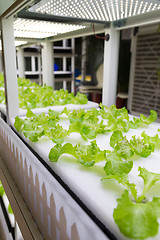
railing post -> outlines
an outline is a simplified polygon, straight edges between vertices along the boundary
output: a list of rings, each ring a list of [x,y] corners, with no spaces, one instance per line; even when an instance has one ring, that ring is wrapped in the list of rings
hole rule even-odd
[[[120,32],[117,30],[115,30],[111,27],[110,29],[106,29],[105,34],[109,34],[109,39],[107,42],[105,39],[104,54],[104,61],[103,80],[103,90],[102,103],[108,107],[113,104],[116,104],[117,84],[118,71],[118,67],[119,47],[119,38]]]
[[[2,46],[3,62],[3,68],[5,84],[6,107],[7,111],[7,122],[9,122],[9,119],[18,115],[19,108],[18,99],[18,88],[17,77],[16,58],[16,54],[14,40],[13,18],[13,17],[6,18],[8,19],[2,18],[1,21]]]
[[[17,50],[17,54],[18,68],[19,78],[24,78],[25,77],[25,73],[24,58],[24,49],[20,47],[18,47]]]
[[[49,41],[47,41],[43,44],[42,55],[42,60],[43,76],[43,84],[45,84],[54,88],[54,61],[53,57],[54,59],[53,48],[53,43]]]

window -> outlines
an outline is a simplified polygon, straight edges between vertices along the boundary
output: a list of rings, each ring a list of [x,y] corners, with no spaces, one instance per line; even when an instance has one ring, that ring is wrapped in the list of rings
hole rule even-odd
[[[31,57],[25,57],[25,71],[32,71],[31,62]]]
[[[61,71],[63,71],[63,59],[61,58],[55,58],[54,61],[54,68],[55,72],[56,70]]]
[[[72,70],[71,63],[71,58],[67,58],[67,71],[71,71]]]
[[[68,47],[71,47],[71,39],[68,39]]]
[[[61,46],[62,48],[63,42],[64,41],[56,41],[55,43],[54,41],[54,46],[59,46],[57,47]]]
[[[38,71],[38,57],[35,57],[35,71]]]

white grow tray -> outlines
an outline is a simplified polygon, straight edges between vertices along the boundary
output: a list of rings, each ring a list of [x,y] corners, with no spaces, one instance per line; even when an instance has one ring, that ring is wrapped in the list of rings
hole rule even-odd
[[[35,113],[42,113],[40,112],[48,113],[48,111],[49,109],[54,110],[59,112],[63,111],[66,106],[69,110],[79,109],[83,109],[98,108],[100,104],[90,101],[89,100],[87,104],[68,104],[60,106],[50,106],[43,108],[38,108],[32,109],[32,112]],[[6,108],[5,104],[1,103],[3,104],[0,104],[0,112],[2,112],[5,116],[6,114]],[[19,112],[18,114],[19,116],[23,116],[26,115],[27,111],[28,110],[24,109],[19,108]]]
[[[21,135],[22,137],[32,148],[50,167],[69,187],[78,197],[93,213],[115,236],[119,240],[127,240],[128,238],[124,237],[120,232],[117,226],[114,221],[113,216],[113,210],[117,207],[117,203],[116,199],[122,196],[124,188],[119,184],[112,180],[101,181],[101,178],[105,177],[105,173],[102,167],[103,167],[104,163],[100,163],[96,165],[91,168],[87,168],[76,162],[75,158],[68,155],[62,155],[57,163],[51,163],[48,158],[49,151],[54,145],[52,141],[48,140],[41,139],[38,143],[34,143],[27,139]],[[157,173],[158,169],[160,169],[159,152],[160,151],[156,150],[147,158],[140,158],[134,162],[134,166],[132,170],[129,174],[129,178],[130,182],[134,182],[137,186],[137,190],[141,193],[143,189],[143,181],[138,175],[138,166],[145,167],[149,171]],[[129,130],[129,132],[125,134],[129,140],[133,135],[140,137],[142,132],[145,131],[149,136],[153,136],[157,133],[157,129],[160,128],[160,124],[156,123],[152,123],[152,124],[144,128],[134,129]],[[105,134],[103,135],[98,135],[96,139],[97,143],[101,150],[107,149],[112,150],[109,144],[110,134]],[[73,133],[68,137],[67,141],[75,144],[78,142],[85,143],[82,139],[79,134]],[[61,123],[63,127],[67,129],[69,125],[68,121],[63,120]],[[151,192],[155,197],[160,197],[160,192],[156,192],[154,187]],[[147,240],[160,240],[160,233],[153,238],[148,238]],[[149,197],[152,198],[151,194]]]
[[[36,222],[45,239],[49,240],[53,239],[60,240],[58,239],[73,240],[107,240],[108,238],[95,223],[58,182],[53,176],[41,163],[25,145],[7,124],[0,118],[0,150],[2,158],[7,166],[20,191]]]

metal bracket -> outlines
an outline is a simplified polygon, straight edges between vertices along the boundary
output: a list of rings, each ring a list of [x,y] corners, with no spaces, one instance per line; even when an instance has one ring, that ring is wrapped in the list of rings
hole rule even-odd
[[[105,36],[105,40],[108,41],[109,41],[110,37],[110,34],[106,34]]]
[[[126,24],[126,19],[123,19],[119,20],[113,22],[113,27],[116,28],[124,27]]]

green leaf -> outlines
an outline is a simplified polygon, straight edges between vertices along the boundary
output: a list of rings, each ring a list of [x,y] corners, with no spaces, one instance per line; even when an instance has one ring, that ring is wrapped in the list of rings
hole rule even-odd
[[[69,134],[73,132],[75,132],[80,133],[81,131],[81,124],[78,120],[76,121],[71,124],[70,124],[68,132]]]
[[[137,129],[139,125],[138,124],[136,125],[134,121],[131,120],[128,122],[129,128],[133,129]],[[135,119],[137,118],[132,118]]]
[[[10,214],[14,214],[13,213],[10,203],[8,206],[8,211]]]
[[[77,118],[75,110],[74,112],[75,114],[72,120],[72,118],[69,120],[72,122],[69,127],[68,133],[71,134],[69,133],[75,132],[80,133],[80,134],[85,141],[88,139],[93,139],[98,135],[96,134],[101,134],[106,132],[106,125],[103,124],[103,122],[102,120],[99,124],[98,122],[98,118],[95,118],[95,116],[91,114],[95,113],[94,112],[93,110],[89,110],[89,112],[85,112],[85,116],[84,114],[84,110],[80,112],[80,111],[77,112],[79,118],[76,120]],[[80,116],[78,113],[81,113]],[[70,116],[71,118],[71,115]]]
[[[4,193],[4,189],[0,180],[0,196],[2,197]]]
[[[34,119],[34,123],[35,121],[37,125],[42,125],[47,124],[48,120],[48,116],[43,112],[39,114],[36,114],[35,118]]]
[[[123,137],[123,139],[118,142],[117,143],[115,147],[114,148],[118,155],[123,158],[126,159],[127,159],[133,156],[134,154],[134,149],[127,139],[125,138],[127,137]]]
[[[154,152],[155,145],[152,143],[153,144],[148,144],[143,141],[142,139],[138,138],[136,138],[135,134],[130,141],[131,144],[134,148],[136,154],[141,156],[143,157],[147,157],[153,152]]]
[[[19,103],[20,107],[30,109],[50,106],[57,105],[62,105],[71,103],[76,104],[86,104],[88,101],[87,97],[83,94],[78,93],[75,97],[73,93],[68,93],[68,91],[65,91],[62,89],[58,91],[54,91],[52,87],[46,86],[47,85],[41,86],[36,85],[32,88],[29,87],[25,88],[19,89]]]
[[[157,117],[157,112],[153,110],[150,110],[150,115],[147,119],[143,114],[140,114],[140,119],[142,122],[143,123],[147,124],[148,125],[155,121],[156,121]]]
[[[38,138],[41,138],[44,134],[45,133],[43,129],[39,128],[40,129],[37,129],[33,131],[23,131],[24,136],[27,138],[29,138],[32,142],[36,142],[40,139]]]
[[[129,128],[130,128],[129,123],[129,118],[127,109],[125,107],[120,109],[117,109],[115,105],[111,105],[110,107],[103,106],[101,103],[100,107],[101,107],[100,113],[102,117],[103,118],[108,120],[107,128],[109,132],[110,131],[121,130],[121,131],[128,132]]]
[[[49,118],[47,122],[48,123],[48,127],[56,127],[56,123],[57,121],[55,119]],[[46,125],[47,125],[47,124],[46,123]]]
[[[27,109],[26,117],[29,118],[34,117],[36,115],[30,110],[32,109]]]
[[[152,137],[146,134],[144,130],[141,135],[141,137],[142,137],[144,142],[148,144],[159,144],[160,142],[160,138],[158,134],[157,134]]]
[[[70,124],[68,132],[68,134],[75,132],[79,133],[86,142],[87,138],[85,135],[85,134],[89,134],[89,128],[87,133],[87,127],[86,129],[84,124],[83,126],[82,123],[78,120],[76,121],[71,124]],[[84,127],[84,132],[83,130]]]
[[[4,102],[5,100],[5,94],[4,90],[0,90],[0,103]]]
[[[99,111],[97,109],[93,108],[92,108],[88,110],[87,111],[83,109],[75,110],[74,110],[71,112],[70,112],[67,110],[62,111],[64,112],[69,116],[69,120],[71,124],[72,123],[78,120],[78,121],[82,123],[83,122],[85,124],[89,122],[89,123],[93,124],[97,124],[99,120],[99,118],[97,116],[99,115]]]
[[[30,79],[23,78],[19,78],[17,79],[18,83],[18,87],[38,87],[38,84],[37,83],[33,83]]]
[[[74,99],[73,99],[75,104],[87,104],[88,100],[86,95],[79,92],[78,92]]]
[[[90,167],[94,165],[95,163],[106,160],[106,151],[101,151],[97,145],[96,140],[93,141],[89,144],[91,145],[84,145],[78,144],[75,149],[78,157],[78,161],[83,165],[87,167]]]
[[[81,130],[80,133],[83,139],[85,140],[86,138],[91,139],[92,139],[96,138],[97,132],[96,133],[96,128],[94,124],[90,124],[88,123],[86,124],[82,124]]]
[[[53,118],[57,120],[59,120],[59,117],[60,113],[56,111],[49,109],[48,112],[49,117],[53,119]]]
[[[145,137],[145,142],[143,139],[137,138],[134,136],[132,136],[132,138],[130,141],[130,142],[123,136],[121,131],[117,130],[115,131],[114,131],[110,138],[110,144],[115,150],[120,157],[127,159],[131,157],[135,154],[136,154],[143,157],[147,157],[154,151],[155,145],[156,144],[151,143],[147,143],[147,140],[151,142],[151,139],[153,143],[153,139],[149,138],[146,134]],[[154,141],[158,140],[154,138]],[[144,136],[144,132],[142,135]]]
[[[158,232],[159,225],[157,219],[157,215],[156,211],[160,206],[160,199],[154,198],[153,198],[152,202],[144,203],[134,203],[130,200],[129,195],[127,190],[125,190],[121,198],[117,199],[118,204],[116,208],[114,210],[113,217],[120,230],[126,237],[134,239],[145,239],[149,237],[154,237]]]
[[[113,151],[114,152],[108,153],[106,157],[107,159],[106,165],[105,163],[104,169],[106,173],[107,176],[114,175],[121,175],[125,173],[126,174],[128,174],[131,170],[133,166],[133,161],[124,161],[116,154],[117,153]]]
[[[134,129],[136,129],[140,126],[142,122],[140,118],[136,117],[138,118],[134,117],[133,116],[133,121],[129,121],[130,127]]]
[[[140,197],[141,199],[145,197],[146,194],[153,185],[158,181],[160,181],[160,174],[156,173],[153,173],[148,171],[144,168],[141,168],[140,165],[138,169],[140,172],[139,176],[142,177],[143,181],[144,179],[144,187],[143,192],[141,197]]]
[[[61,154],[69,154],[75,157],[76,158],[77,158],[76,147],[72,147],[74,146],[70,143],[66,143],[66,145],[65,143],[61,149]]]
[[[71,112],[70,113],[68,112],[69,119],[70,123],[72,123],[78,120],[78,121],[83,122],[85,114],[85,110],[84,109],[80,109],[78,110],[74,110]]]
[[[63,113],[66,114],[68,117],[70,113],[70,110],[69,109],[65,107],[63,111],[62,110],[62,115]]]
[[[25,121],[23,119],[19,118],[19,117],[18,115],[15,119],[14,126],[18,132],[19,130],[20,132],[22,125],[23,127],[23,125]]]
[[[64,139],[67,135],[68,134],[67,130],[63,129],[63,127],[58,124],[57,123],[56,127],[49,130],[47,134],[46,132],[46,134],[53,142],[61,144],[62,142],[63,144]]]
[[[0,87],[4,87],[4,80],[3,73],[0,73]]]
[[[99,124],[96,124],[96,134],[103,134],[109,131],[107,129],[106,126],[107,125],[104,125],[103,119]]]
[[[26,119],[23,127],[23,131],[34,131],[36,127],[36,125],[32,120],[28,119],[27,120]]]
[[[57,144],[50,150],[49,155],[49,160],[52,162],[57,162],[61,154],[61,152],[60,152],[62,147],[61,144]]]
[[[61,144],[57,144],[50,150],[49,155],[49,160],[52,162],[57,162],[59,158],[62,154],[69,154],[77,158],[77,156],[75,150],[75,149],[71,143],[66,143],[63,147]]]
[[[120,175],[110,175],[104,178],[101,179],[103,180],[110,179],[114,179],[119,183],[123,185],[131,194],[136,202],[137,200],[137,192],[136,185],[134,183],[130,183],[128,179],[128,175],[125,173],[124,173]]]
[[[110,146],[114,148],[115,146],[118,142],[119,141],[120,141],[124,138],[122,132],[118,130],[115,130],[111,136],[110,139]]]

